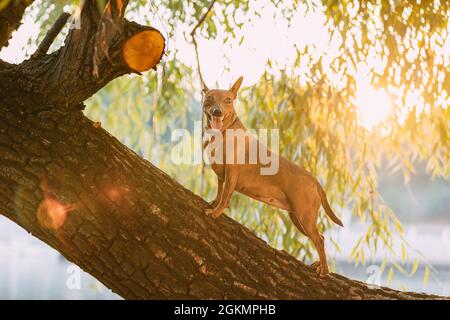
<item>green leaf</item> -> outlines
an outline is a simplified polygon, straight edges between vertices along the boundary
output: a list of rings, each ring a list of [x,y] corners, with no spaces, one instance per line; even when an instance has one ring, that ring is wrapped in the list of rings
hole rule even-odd
[[[393,278],[394,272],[394,271],[393,267],[390,267],[388,274],[387,282],[387,286],[391,286]]]
[[[425,267],[423,282],[423,286],[426,287],[430,274],[430,270],[428,266]]]

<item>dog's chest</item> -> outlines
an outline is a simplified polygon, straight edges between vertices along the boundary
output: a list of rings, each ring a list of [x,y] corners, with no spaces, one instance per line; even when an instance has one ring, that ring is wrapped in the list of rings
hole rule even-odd
[[[233,153],[231,159],[235,158],[236,151],[236,147],[227,148],[227,135],[220,136],[220,141],[215,141],[215,137],[211,137],[207,146],[208,150],[207,154],[209,154],[208,159],[210,161],[211,167],[217,176],[223,181],[225,177],[225,167],[224,163],[234,164],[233,160],[230,161],[227,156],[228,151]]]

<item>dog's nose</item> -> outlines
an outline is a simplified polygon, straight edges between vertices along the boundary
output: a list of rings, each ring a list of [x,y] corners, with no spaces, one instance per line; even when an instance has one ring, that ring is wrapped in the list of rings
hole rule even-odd
[[[217,107],[216,107],[212,110],[211,114],[216,117],[218,117],[222,116],[222,112],[221,108]]]

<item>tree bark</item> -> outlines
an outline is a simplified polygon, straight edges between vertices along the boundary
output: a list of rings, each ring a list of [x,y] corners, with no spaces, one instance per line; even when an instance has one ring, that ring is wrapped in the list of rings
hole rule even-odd
[[[8,4],[3,8],[0,7],[0,49],[5,46],[7,46],[12,33],[14,31],[19,27],[25,10],[34,0],[20,0],[14,1],[9,0]]]
[[[82,114],[83,101],[111,80],[129,71],[121,61],[119,53],[124,39],[146,28],[125,20],[119,21],[120,33],[108,36],[108,52],[96,57],[95,48],[101,18],[91,1],[82,11],[82,30],[71,30],[64,47],[52,54],[35,57],[18,65],[0,64],[0,212],[95,277],[122,297],[129,299],[414,299],[441,298],[422,294],[400,292],[386,288],[369,288],[366,284],[335,274],[320,279],[311,269],[285,252],[273,249],[246,228],[225,215],[215,220],[204,215],[205,202],[148,162],[144,160]],[[91,75],[96,66],[98,70],[98,77]]]

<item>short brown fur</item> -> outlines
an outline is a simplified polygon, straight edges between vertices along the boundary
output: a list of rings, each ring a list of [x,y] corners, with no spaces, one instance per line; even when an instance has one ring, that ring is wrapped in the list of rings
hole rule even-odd
[[[262,175],[260,169],[265,166],[258,160],[256,164],[224,164],[212,163],[211,165],[218,178],[218,191],[215,200],[210,203],[210,207],[206,209],[206,214],[215,218],[221,215],[224,209],[228,207],[230,199],[235,190],[252,198],[289,212],[290,219],[298,229],[312,240],[318,252],[320,261],[315,263],[317,272],[321,275],[325,275],[329,272],[327,262],[324,244],[324,237],[318,232],[317,221],[320,205],[324,207],[326,214],[341,227],[342,223],[333,212],[328,202],[324,191],[317,179],[305,169],[279,155],[279,171],[273,175]],[[223,139],[224,159],[226,156],[226,149],[225,145],[229,139],[234,139],[233,135],[228,133],[226,129],[238,129],[247,130],[237,116],[234,109],[234,102],[242,82],[241,76],[229,90],[209,90],[205,86],[204,91],[205,96],[203,104],[203,110],[207,117],[207,128],[211,128],[212,120],[221,125],[220,129]],[[249,145],[247,136],[245,146],[235,143],[234,152],[234,158],[240,153],[245,153],[245,159],[248,159]],[[221,113],[219,117],[212,116],[214,112]],[[259,143],[259,147],[266,147]]]

